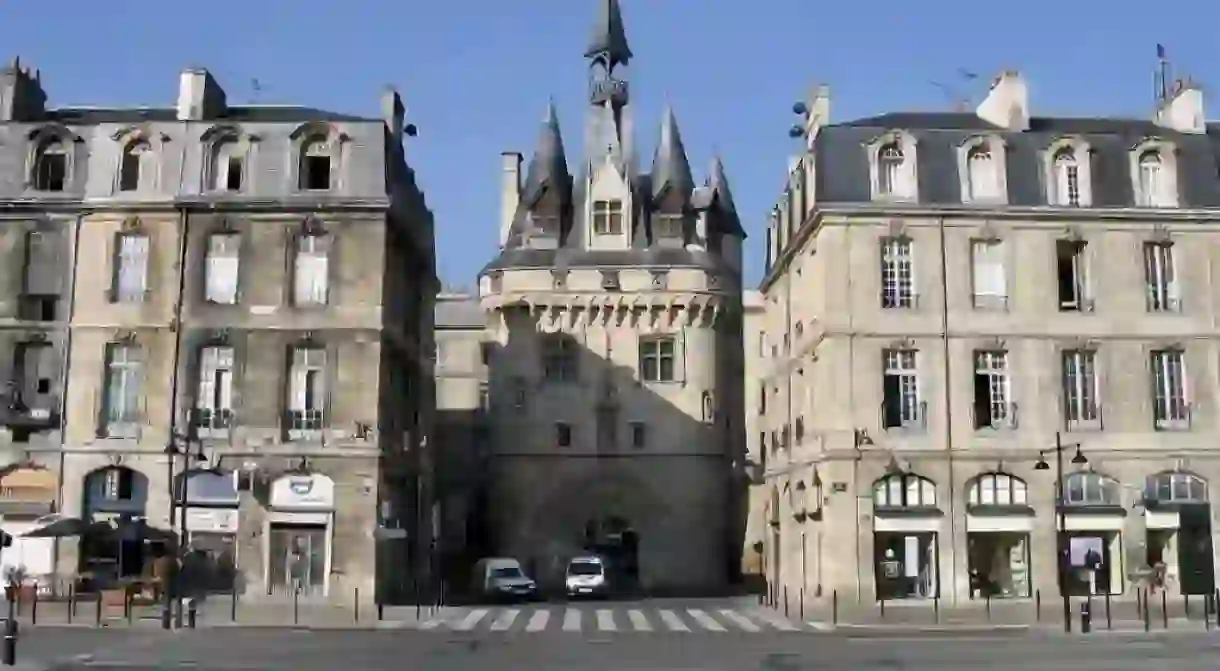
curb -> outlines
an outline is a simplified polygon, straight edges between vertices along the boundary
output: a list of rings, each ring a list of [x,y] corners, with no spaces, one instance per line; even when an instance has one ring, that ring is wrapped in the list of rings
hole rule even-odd
[[[809,621],[808,625],[815,630],[827,632],[842,631],[917,632],[940,633],[981,633],[1027,631],[1035,631],[1037,628],[1022,624],[960,625],[880,624],[856,624],[846,623],[834,624],[816,621]]]

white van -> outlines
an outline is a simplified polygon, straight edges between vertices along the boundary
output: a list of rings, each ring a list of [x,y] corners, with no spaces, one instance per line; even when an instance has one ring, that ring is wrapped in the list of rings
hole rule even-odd
[[[565,576],[565,587],[569,597],[586,596],[605,596],[610,590],[611,586],[606,563],[600,556],[581,556],[572,558],[568,564]]]
[[[513,558],[483,558],[476,563],[472,576],[472,593],[479,597],[498,599],[531,599],[537,595],[537,584],[523,572],[520,562]]]

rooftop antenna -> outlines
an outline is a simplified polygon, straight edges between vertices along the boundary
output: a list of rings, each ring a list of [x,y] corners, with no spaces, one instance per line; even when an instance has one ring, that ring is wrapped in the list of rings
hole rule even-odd
[[[1166,50],[1163,44],[1157,42],[1156,47],[1156,53],[1158,61],[1158,65],[1157,69],[1154,73],[1154,97],[1157,103],[1161,104],[1167,101],[1170,96],[1170,83],[1172,72],[1171,66],[1167,56]]]
[[[964,112],[969,110],[970,106],[970,96],[965,94],[956,86],[937,81],[932,81],[931,84],[941,90],[955,112]],[[972,82],[978,78],[977,74],[962,68],[958,68],[955,73],[955,79],[965,83]]]
[[[260,82],[257,78],[251,78],[252,102],[257,104],[259,102],[262,91],[262,86]]]

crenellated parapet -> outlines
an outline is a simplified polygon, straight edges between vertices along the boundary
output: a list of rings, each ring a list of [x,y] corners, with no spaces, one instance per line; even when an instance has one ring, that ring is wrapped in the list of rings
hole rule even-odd
[[[652,293],[618,294],[597,293],[579,294],[567,293],[561,294],[537,292],[484,297],[483,304],[488,314],[489,326],[493,331],[507,332],[509,317],[528,315],[542,332],[559,332],[592,327],[629,329],[639,331],[667,331],[689,327],[714,329],[726,316],[741,311],[739,302],[721,294],[701,293]]]

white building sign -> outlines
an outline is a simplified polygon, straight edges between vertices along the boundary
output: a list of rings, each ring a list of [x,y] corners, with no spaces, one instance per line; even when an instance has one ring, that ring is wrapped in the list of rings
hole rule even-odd
[[[329,477],[319,474],[307,475],[284,475],[272,483],[269,503],[271,508],[280,510],[309,509],[334,509],[334,482]]]

